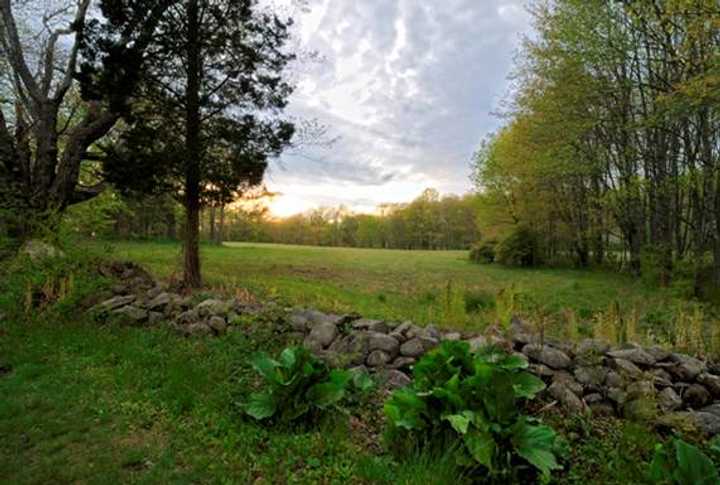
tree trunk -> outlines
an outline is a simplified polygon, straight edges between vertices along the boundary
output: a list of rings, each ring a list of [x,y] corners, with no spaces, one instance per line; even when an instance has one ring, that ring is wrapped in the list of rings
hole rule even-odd
[[[201,64],[199,42],[199,17],[197,0],[188,0],[188,42],[187,47],[188,63],[188,77],[186,107],[186,153],[187,153],[185,186],[186,226],[184,252],[184,284],[189,288],[200,288],[202,284],[199,251],[200,195],[200,160],[201,156],[200,137],[200,102],[199,97]]]

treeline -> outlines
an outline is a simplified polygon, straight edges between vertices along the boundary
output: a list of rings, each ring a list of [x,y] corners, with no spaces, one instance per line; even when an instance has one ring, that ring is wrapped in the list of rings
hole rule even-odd
[[[554,0],[533,6],[536,35],[526,41],[516,68],[514,94],[507,107],[508,120],[503,129],[484,143],[476,158],[475,181],[478,189],[481,230],[488,245],[512,237],[528,263],[571,260],[580,266],[612,264],[635,273],[653,274],[663,286],[669,284],[676,270],[690,268],[698,290],[709,275],[716,286],[720,281],[720,9],[716,0],[646,1]]]
[[[377,214],[355,214],[343,208],[322,208],[281,220],[263,219],[249,232],[239,235],[241,240],[267,241],[288,244],[400,249],[424,249],[429,250],[466,249],[478,239],[475,199],[472,195],[462,196],[449,195],[441,197],[436,190],[429,189],[409,204],[387,204],[380,206]]]

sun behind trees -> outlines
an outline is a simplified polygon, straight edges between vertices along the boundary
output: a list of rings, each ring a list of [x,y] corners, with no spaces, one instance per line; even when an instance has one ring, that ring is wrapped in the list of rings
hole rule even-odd
[[[533,10],[537,37],[526,41],[517,67],[516,90],[507,111],[508,123],[484,144],[476,159],[475,182],[481,194],[481,233],[490,238],[505,237],[520,228],[538,238],[540,255],[545,262],[573,261],[581,267],[609,262],[633,272],[653,275],[662,285],[669,285],[674,271],[690,269],[698,295],[706,284],[720,285],[720,155],[717,148],[720,126],[718,122],[720,18],[717,2],[709,0],[670,2],[590,2],[583,0],[562,0],[549,7],[539,2]]]

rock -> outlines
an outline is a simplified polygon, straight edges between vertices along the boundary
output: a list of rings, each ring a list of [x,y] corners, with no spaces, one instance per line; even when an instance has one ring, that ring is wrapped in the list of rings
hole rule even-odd
[[[685,391],[682,397],[685,405],[692,409],[698,409],[705,406],[711,402],[711,395],[701,384],[691,384]]]
[[[366,363],[369,367],[384,367],[392,361],[392,357],[387,352],[380,350],[376,350],[371,352],[367,358]]]
[[[602,417],[613,417],[616,415],[615,410],[612,404],[606,401],[602,401],[600,402],[594,402],[588,405],[591,411],[593,416]]]
[[[342,336],[335,339],[329,348],[330,351],[345,355],[347,356],[351,365],[359,365],[364,364],[369,352],[368,345],[369,338],[367,334],[361,333],[354,333],[348,335]]]
[[[535,375],[542,378],[543,377],[548,378],[554,376],[554,371],[548,367],[542,364],[529,364],[528,370]]]
[[[322,323],[314,326],[305,340],[304,346],[312,350],[320,350],[329,346],[338,335],[338,330],[336,325],[332,323]]]
[[[413,329],[414,325],[409,321],[405,321],[396,327],[393,331],[393,333],[397,333],[401,334],[406,337],[407,337],[407,332]]]
[[[715,414],[704,412],[692,412],[691,415],[698,429],[708,436],[714,436],[720,433],[720,417]]]
[[[606,376],[605,383],[606,386],[612,388],[623,388],[625,385],[625,379],[618,373],[614,371],[609,371]]]
[[[607,396],[610,400],[621,406],[627,401],[627,393],[619,388],[610,388],[608,391]]]
[[[592,353],[600,355],[604,355],[606,353],[610,350],[610,345],[600,340],[594,339],[585,339],[581,341],[576,350],[577,355],[588,353]]]
[[[488,343],[487,339],[483,336],[477,336],[468,341],[468,342],[470,346],[470,351],[475,352],[482,348],[487,347]]]
[[[221,316],[227,314],[230,310],[230,306],[227,302],[219,300],[214,299],[210,299],[204,301],[197,305],[196,309],[201,317]]]
[[[654,358],[656,362],[664,361],[670,358],[673,353],[659,346],[653,346],[644,350]]]
[[[126,296],[118,296],[105,301],[95,306],[95,310],[98,311],[109,312],[117,309],[131,304],[136,301],[136,297],[133,295]]]
[[[31,261],[35,263],[41,262],[46,260],[65,257],[65,253],[58,248],[40,240],[27,240],[19,250],[19,254],[22,255],[28,256]]]
[[[171,303],[172,299],[170,294],[162,292],[154,297],[148,302],[147,306],[148,310],[153,311],[161,311],[167,306]]]
[[[566,411],[573,413],[580,413],[584,411],[585,407],[583,403],[574,392],[560,382],[554,382],[548,389],[548,393],[561,404]]]
[[[577,367],[574,372],[575,379],[581,384],[590,388],[594,391],[599,391],[606,379],[608,371],[605,367],[596,366],[594,367]]]
[[[462,337],[460,333],[455,332],[451,332],[444,335],[442,338],[443,341],[458,341],[462,339]]]
[[[636,365],[651,366],[656,363],[656,359],[651,355],[640,348],[634,348],[632,349],[620,350],[608,352],[608,355],[616,359],[622,359],[631,362]]]
[[[409,376],[403,372],[399,370],[395,369],[390,369],[383,373],[383,378],[385,385],[388,389],[398,389],[404,387],[408,385],[412,382]]]
[[[123,320],[127,323],[133,325],[139,324],[143,322],[148,319],[148,312],[132,305],[129,305],[118,309],[111,312],[112,315],[119,318]]]
[[[221,335],[226,332],[228,326],[224,318],[219,316],[214,316],[209,319],[207,324],[216,334]]]
[[[682,405],[682,400],[678,394],[669,386],[658,393],[657,400],[658,404],[660,408],[663,412],[672,412],[678,410]]]
[[[716,416],[720,417],[720,403],[716,403],[714,404],[701,409],[700,411],[716,415]]]
[[[561,384],[568,389],[581,398],[583,395],[583,386],[576,381],[571,374],[565,371],[559,371],[554,374],[553,379],[553,383],[557,383]]]
[[[532,329],[521,320],[517,317],[513,317],[509,328],[509,332],[512,342],[519,345],[526,345],[534,342],[535,340],[532,334]]]
[[[655,386],[661,388],[672,387],[673,383],[672,382],[672,376],[666,371],[660,368],[651,370],[651,374],[652,374],[654,378],[654,382]]]
[[[400,344],[398,340],[391,336],[377,332],[371,332],[369,335],[368,347],[370,351],[381,350],[386,352],[394,358],[400,352]]]
[[[542,346],[535,344],[528,344],[522,348],[522,353],[534,360],[555,369],[567,369],[571,364],[571,359],[563,352],[546,345]]]
[[[428,337],[437,341],[439,341],[442,337],[440,332],[437,328],[436,326],[431,324],[426,327],[425,328],[425,335]]]
[[[287,321],[290,326],[294,331],[299,332],[306,332],[308,328],[308,320],[306,316],[299,312],[295,313],[291,313],[288,317]]]
[[[356,330],[362,330],[371,332],[384,333],[382,334],[388,333],[389,329],[388,325],[384,321],[378,320],[364,319],[360,319],[352,323],[352,328]]]
[[[183,333],[187,336],[208,336],[213,334],[212,329],[207,325],[203,323],[193,323],[182,328]]]
[[[584,400],[586,404],[590,405],[595,403],[602,402],[604,399],[602,395],[598,393],[593,393],[585,396],[583,400]]]
[[[165,319],[165,315],[163,313],[159,312],[150,311],[148,314],[148,324],[151,325],[155,325],[161,322]]]
[[[631,383],[626,389],[628,400],[647,399],[652,399],[655,394],[655,388],[653,383],[649,381],[638,381]]]
[[[159,286],[155,286],[146,292],[146,296],[148,300],[152,300],[154,299],[162,293],[163,293],[163,291]]]
[[[683,354],[673,353],[669,359],[676,365],[668,368],[669,372],[682,381],[691,382],[697,378],[700,374],[706,370],[704,363],[698,359]]]
[[[111,290],[114,295],[125,295],[128,291],[127,287],[125,285],[121,284],[117,284],[112,286]]]
[[[626,376],[633,380],[640,378],[642,375],[642,371],[633,363],[627,360],[619,358],[611,359],[611,363],[612,367],[622,375]]]
[[[720,398],[720,376],[704,373],[697,377],[697,381],[705,387],[715,399]]]
[[[400,355],[407,357],[412,357],[414,358],[422,356],[425,352],[425,346],[420,338],[412,338],[400,346]]]
[[[397,357],[387,368],[396,369],[410,369],[410,367],[416,363],[416,359],[412,357]]]

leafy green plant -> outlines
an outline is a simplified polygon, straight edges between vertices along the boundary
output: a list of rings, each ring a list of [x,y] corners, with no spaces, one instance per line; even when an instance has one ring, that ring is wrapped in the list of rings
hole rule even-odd
[[[691,485],[715,485],[720,483],[720,476],[717,469],[711,459],[701,452],[698,448],[679,439],[675,439],[669,444],[660,444],[656,446],[654,458],[650,466],[649,478],[654,484]]]
[[[251,393],[249,400],[241,405],[245,413],[258,420],[276,418],[283,422],[291,422],[307,414],[326,410],[336,406],[354,391],[362,393],[367,391],[373,386],[367,375],[340,370],[330,370],[327,364],[316,358],[304,347],[292,347],[284,350],[276,361],[264,353],[259,353],[252,359],[252,366],[264,380],[265,391]]]
[[[525,370],[528,364],[522,357],[511,355],[492,347],[484,348],[473,354],[467,342],[444,342],[439,348],[428,354],[415,365],[413,384],[394,393],[384,406],[391,427],[388,435],[392,443],[411,443],[421,448],[436,448],[445,449],[458,446],[458,466],[485,471],[488,483],[505,483],[538,472],[547,480],[553,470],[560,468],[556,460],[555,451],[558,440],[553,429],[520,412],[522,402],[533,398],[546,387],[541,380]]]

